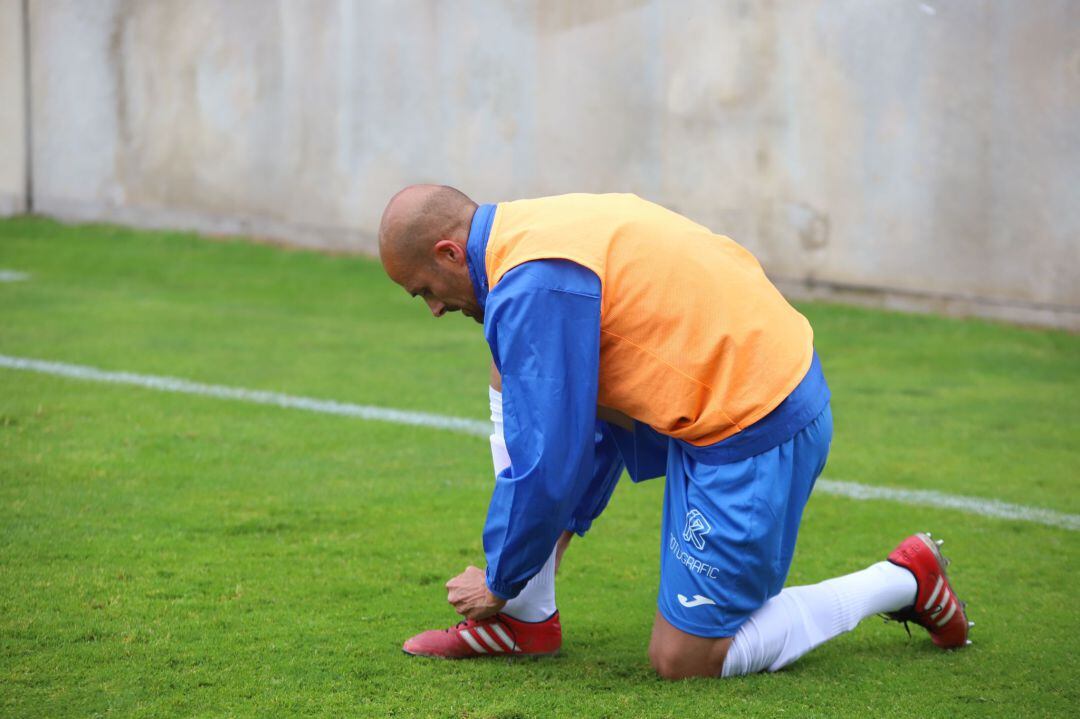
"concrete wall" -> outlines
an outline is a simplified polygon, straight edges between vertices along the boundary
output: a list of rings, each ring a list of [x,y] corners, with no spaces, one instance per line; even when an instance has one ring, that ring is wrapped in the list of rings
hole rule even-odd
[[[34,209],[62,217],[259,234],[336,249],[370,250],[381,207],[398,186],[419,180],[456,184],[480,201],[574,191],[633,191],[676,209],[748,245],[787,291],[1080,328],[1080,53],[1075,42],[1080,4],[1071,0],[774,0],[405,1],[297,0],[30,0]]]
[[[27,192],[28,179],[26,123],[23,4],[22,0],[0,0],[0,217],[23,212],[27,209]]]

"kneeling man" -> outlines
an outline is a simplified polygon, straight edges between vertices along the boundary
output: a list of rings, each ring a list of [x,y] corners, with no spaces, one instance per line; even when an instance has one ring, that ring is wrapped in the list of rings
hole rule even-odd
[[[576,194],[479,206],[453,187],[423,185],[407,187],[390,200],[379,231],[380,258],[391,279],[425,302],[436,317],[459,310],[482,324],[492,354],[495,486],[483,535],[487,570],[471,567],[448,583],[449,601],[466,620],[447,630],[423,632],[402,647],[409,654],[455,658],[554,653],[562,643],[554,596],[554,570],[573,533],[583,534],[603,510],[624,467],[634,482],[665,475],[659,596],[649,653],[654,669],[665,678],[738,675],[780,668],[876,612],[922,625],[944,649],[966,645],[969,623],[945,573],[946,561],[928,534],[911,535],[883,561],[856,573],[810,586],[784,588],[805,503],[826,461],[832,434],[830,397],[808,321],[784,300],[750,252],[723,236],[637,196]]]

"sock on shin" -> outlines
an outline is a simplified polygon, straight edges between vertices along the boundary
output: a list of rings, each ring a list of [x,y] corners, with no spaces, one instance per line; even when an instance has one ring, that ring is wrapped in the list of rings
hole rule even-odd
[[[514,619],[527,622],[541,622],[552,616],[556,612],[555,593],[555,578],[556,556],[554,548],[551,554],[539,573],[530,580],[518,595],[508,601],[502,611]]]
[[[917,587],[914,577],[908,570],[884,561],[859,572],[825,581],[818,584],[784,589],[753,614],[735,635],[723,665],[722,676],[727,677],[780,669],[826,641],[852,629],[864,618],[879,613],[896,611],[911,605],[915,599]]]
[[[555,576],[556,552],[554,548],[540,572],[531,579],[517,596],[507,602],[502,612],[516,619],[528,622],[538,622],[547,619],[556,611],[554,578]],[[501,392],[489,387],[491,419],[494,424],[493,434],[489,437],[492,455],[494,471],[496,475],[511,464],[504,438],[503,430],[502,397]]]

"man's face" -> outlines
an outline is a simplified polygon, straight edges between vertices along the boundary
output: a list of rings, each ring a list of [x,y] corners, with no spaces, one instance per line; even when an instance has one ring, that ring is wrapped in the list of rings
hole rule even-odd
[[[464,275],[447,272],[437,266],[429,266],[412,273],[410,277],[398,283],[412,296],[423,299],[434,317],[441,317],[447,313],[459,311],[482,325],[484,313],[475,297],[474,289],[466,271]]]

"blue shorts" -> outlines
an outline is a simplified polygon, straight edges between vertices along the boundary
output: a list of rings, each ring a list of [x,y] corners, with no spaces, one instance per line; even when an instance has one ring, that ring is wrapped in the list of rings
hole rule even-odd
[[[657,607],[668,622],[684,632],[703,637],[732,637],[752,613],[781,591],[790,568],[802,513],[816,479],[824,468],[832,436],[832,415],[828,404],[817,417],[787,441],[757,455],[730,463],[708,463],[675,440],[668,441],[661,549],[661,575]]]
[[[598,422],[596,466],[590,487],[567,528],[582,534],[605,507],[624,466],[634,482],[666,475],[661,544],[661,572],[658,606],[663,616],[679,630],[702,637],[731,637],[754,611],[782,590],[791,563],[803,509],[826,461],[832,436],[832,418],[829,402],[830,393],[815,351],[809,370],[794,391],[766,417],[725,440],[701,448],[666,436],[639,422],[629,431]]]

